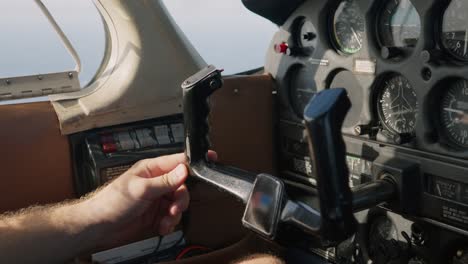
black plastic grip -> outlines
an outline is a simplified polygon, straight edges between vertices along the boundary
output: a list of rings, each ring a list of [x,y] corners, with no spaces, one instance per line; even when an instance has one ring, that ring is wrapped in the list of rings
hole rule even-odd
[[[209,134],[209,126],[208,121],[210,110],[209,98],[214,92],[222,87],[223,83],[221,74],[222,70],[218,70],[212,65],[210,65],[188,79],[182,84],[183,94],[184,119],[185,131],[185,139],[186,145],[185,152],[191,175],[215,186],[234,195],[246,203],[253,187],[253,183],[255,179],[255,175],[236,168],[214,164],[207,159],[207,154],[210,147]]]
[[[185,125],[186,145],[186,154],[189,164],[203,160],[206,160],[206,155],[210,146],[209,137],[208,139],[209,131],[208,119],[210,111],[209,98],[216,90],[222,87],[223,82],[221,75],[221,71],[216,69],[212,64],[188,79],[182,84],[183,94],[183,101]]]
[[[317,185],[320,200],[321,222],[320,232],[323,238],[331,242],[337,242],[342,241],[354,234],[356,221],[353,214],[352,194],[349,184],[349,173],[346,162],[346,147],[341,132],[342,125],[351,105],[345,89],[338,88],[326,90],[319,93],[314,97],[306,108],[304,114],[304,123],[308,136],[310,156],[311,156],[314,175],[317,177]]]

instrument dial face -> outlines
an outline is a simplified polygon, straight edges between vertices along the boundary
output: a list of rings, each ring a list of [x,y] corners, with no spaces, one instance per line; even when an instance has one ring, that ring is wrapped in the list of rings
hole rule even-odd
[[[356,53],[362,49],[363,45],[363,41],[365,29],[365,22],[364,17],[358,5],[356,0],[343,0],[339,5],[335,13],[333,23],[333,35],[335,43],[340,51],[346,54],[350,55]]]
[[[303,66],[297,66],[291,70],[289,80],[290,99],[292,107],[297,116],[302,119],[304,114],[304,110],[307,105],[312,97],[316,94],[317,90],[312,72],[307,67]]]
[[[399,134],[413,134],[415,129],[417,116],[419,108],[416,93],[414,89],[405,77],[398,75],[394,75],[383,82],[383,88],[378,97],[378,109],[381,121],[386,128],[392,132]]]
[[[403,48],[416,46],[421,32],[421,23],[419,14],[410,0],[390,0],[384,7],[380,16],[379,24],[380,40],[382,45],[388,47],[394,47]]]
[[[446,136],[454,143],[462,147],[468,148],[468,80],[457,80],[451,84],[442,96],[441,115],[442,126]]]
[[[464,0],[452,0],[450,4],[446,10],[443,18],[442,29],[442,43],[446,50],[450,53],[457,58],[461,60],[468,61],[468,14],[466,11],[468,8],[468,1]]]

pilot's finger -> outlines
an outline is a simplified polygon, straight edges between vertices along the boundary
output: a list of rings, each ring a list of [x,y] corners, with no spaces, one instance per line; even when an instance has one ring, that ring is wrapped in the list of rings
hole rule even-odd
[[[209,150],[207,155],[209,160],[213,161],[217,161],[218,160],[218,156],[216,152],[211,150]]]
[[[188,172],[187,168],[185,164],[179,164],[176,168],[169,172],[161,176],[156,177],[149,179],[144,179],[146,184],[143,196],[142,198],[147,200],[151,200],[156,199],[165,195],[171,192],[173,192],[180,188],[184,183],[188,176]]]
[[[143,160],[135,164],[132,168],[137,175],[147,178],[157,177],[158,176],[166,173],[176,168],[178,164],[186,163],[185,153],[178,153],[180,154],[175,154],[156,158]],[[210,150],[207,154],[208,159],[212,161],[217,161],[218,157],[216,152]]]
[[[172,198],[172,202],[169,206],[168,208],[169,215],[174,216],[183,212],[188,209],[190,198],[189,192],[186,186],[184,185],[183,185],[177,189],[174,193]]]
[[[186,163],[185,155],[182,153],[178,153],[180,154],[175,154],[156,158],[152,159],[148,159],[142,160],[136,163],[132,168],[133,172],[139,176],[146,178],[151,178],[160,176],[173,170],[180,164]]]
[[[170,233],[174,228],[181,220],[182,216],[182,214],[178,214],[174,216],[167,216],[163,217],[160,223],[159,230],[160,235],[166,235]]]

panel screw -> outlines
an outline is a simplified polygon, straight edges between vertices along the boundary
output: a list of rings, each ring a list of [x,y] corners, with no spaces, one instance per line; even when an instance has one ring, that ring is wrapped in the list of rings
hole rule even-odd
[[[10,83],[12,82],[8,79],[4,81],[6,82],[5,83],[8,85],[12,84]]]
[[[361,135],[362,131],[362,130],[361,126],[356,126],[354,129],[355,134],[357,135]]]
[[[73,79],[74,76],[72,72],[69,72],[68,75],[69,78],[72,79]]]
[[[39,79],[37,80],[43,80],[43,76],[41,75],[40,74],[37,78]]]
[[[220,88],[222,86],[222,82],[221,84],[220,80],[216,79],[212,79],[214,80],[211,80],[210,84],[209,84],[211,89],[215,90],[216,89]]]
[[[239,93],[239,89],[235,88],[237,89],[234,89],[234,93],[237,94]]]

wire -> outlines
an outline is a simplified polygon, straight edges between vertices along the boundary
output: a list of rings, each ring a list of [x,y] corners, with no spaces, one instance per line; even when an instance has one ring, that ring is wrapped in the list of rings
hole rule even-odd
[[[165,236],[160,236],[157,244],[155,248],[151,254],[152,255],[158,254],[157,253],[162,243],[162,239],[163,240]]]
[[[206,247],[200,246],[189,246],[182,250],[177,256],[175,260],[179,260],[183,258],[187,253],[193,250],[200,250],[207,251],[211,251],[211,249]]]
[[[174,245],[173,243],[173,247],[172,245],[169,249],[171,249],[178,246],[182,241],[184,238],[184,233],[182,232],[181,236],[177,241]]]
[[[157,254],[161,252],[158,252],[161,246],[163,239],[167,236],[161,236],[159,240],[157,245],[153,251],[150,255],[153,256],[159,255]],[[182,233],[180,237],[172,246],[168,248],[163,250],[162,252],[165,251],[169,251],[173,249],[179,245],[184,238],[184,234]]]

